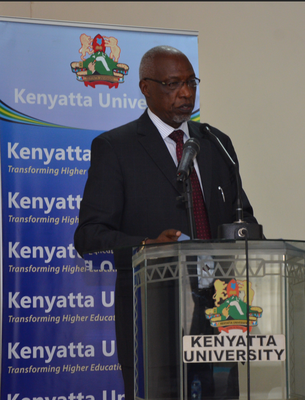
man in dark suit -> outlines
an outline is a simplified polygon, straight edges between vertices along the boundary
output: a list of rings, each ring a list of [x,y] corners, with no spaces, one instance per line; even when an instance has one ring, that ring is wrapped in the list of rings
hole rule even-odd
[[[188,220],[185,206],[177,201],[177,196],[181,195],[181,188],[176,178],[177,165],[176,144],[169,136],[173,130],[179,129],[184,131],[184,141],[193,136],[200,142],[200,151],[194,166],[201,184],[209,221],[210,237],[217,238],[217,227],[221,224],[234,222],[236,215],[236,188],[234,171],[229,167],[214,144],[209,141],[201,132],[199,123],[189,121],[194,107],[196,88],[199,82],[187,57],[178,50],[168,46],[159,46],[150,50],[143,56],[140,67],[140,88],[146,99],[148,108],[139,119],[100,135],[92,142],[91,164],[80,210],[80,222],[75,234],[75,246],[80,255],[90,252],[119,248],[115,253],[115,266],[117,270],[116,295],[116,327],[119,362],[122,366],[125,388],[125,400],[133,400],[133,333],[131,248],[145,242],[145,244],[177,241],[182,232],[190,236]],[[237,158],[229,137],[214,128],[211,128],[221,141],[236,163]],[[256,223],[250,203],[243,191],[244,221]]]

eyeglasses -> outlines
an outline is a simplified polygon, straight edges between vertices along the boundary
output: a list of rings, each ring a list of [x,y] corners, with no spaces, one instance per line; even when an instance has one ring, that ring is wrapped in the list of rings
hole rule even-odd
[[[148,80],[156,82],[160,84],[164,87],[168,88],[170,90],[174,90],[181,89],[185,82],[190,88],[194,88],[198,86],[200,82],[200,79],[195,77],[186,81],[175,81],[165,82],[150,78],[143,78],[143,80]]]

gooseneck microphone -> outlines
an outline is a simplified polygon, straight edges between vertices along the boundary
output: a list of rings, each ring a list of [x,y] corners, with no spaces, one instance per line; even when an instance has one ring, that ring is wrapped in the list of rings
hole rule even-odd
[[[200,128],[202,133],[210,140],[214,143],[224,158],[226,162],[234,167],[237,192],[236,219],[235,223],[229,224],[223,224],[218,227],[218,238],[223,239],[243,239],[247,236],[248,239],[256,239],[258,240],[263,239],[263,235],[262,226],[258,224],[254,223],[248,223],[243,220],[242,188],[238,165],[232,158],[228,152],[219,138],[212,132],[210,127],[207,123],[203,123]]]
[[[181,158],[176,173],[177,181],[183,183],[183,191],[182,195],[177,197],[177,201],[185,203],[187,213],[190,236],[192,240],[196,238],[196,232],[194,216],[193,210],[192,187],[190,176],[193,169],[193,162],[200,150],[200,145],[198,140],[194,138],[190,138],[185,142],[183,146]]]
[[[193,162],[200,150],[200,145],[198,140],[194,138],[190,138],[184,143],[182,156],[177,170],[177,180],[183,182],[190,174],[192,170],[193,166]]]

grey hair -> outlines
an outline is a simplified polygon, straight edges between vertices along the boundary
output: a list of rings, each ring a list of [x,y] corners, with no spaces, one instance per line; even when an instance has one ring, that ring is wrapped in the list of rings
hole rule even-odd
[[[181,51],[173,47],[165,45],[161,45],[152,48],[145,53],[142,58],[140,63],[139,72],[139,79],[141,80],[145,78],[146,77],[152,77],[153,75],[154,67],[154,63],[153,62],[155,58],[161,55],[181,55],[186,56]]]

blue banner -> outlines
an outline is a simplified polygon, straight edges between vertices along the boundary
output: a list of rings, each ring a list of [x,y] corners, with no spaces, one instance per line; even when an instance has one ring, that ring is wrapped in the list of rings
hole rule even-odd
[[[1,399],[18,400],[35,398],[109,400],[121,399],[125,394],[116,352],[114,304],[114,291],[116,275],[112,252],[104,252],[99,264],[92,267],[90,261],[85,262],[75,251],[73,237],[78,221],[79,208],[90,162],[90,147],[93,138],[105,131],[138,118],[147,106],[138,86],[138,70],[141,57],[150,48],[164,43],[181,49],[189,58],[198,77],[198,52],[196,35],[106,28],[102,26],[66,26],[57,24],[0,20],[2,77],[0,103],[2,207],[2,266],[3,274]],[[194,119],[199,119],[199,96],[196,102]]]

